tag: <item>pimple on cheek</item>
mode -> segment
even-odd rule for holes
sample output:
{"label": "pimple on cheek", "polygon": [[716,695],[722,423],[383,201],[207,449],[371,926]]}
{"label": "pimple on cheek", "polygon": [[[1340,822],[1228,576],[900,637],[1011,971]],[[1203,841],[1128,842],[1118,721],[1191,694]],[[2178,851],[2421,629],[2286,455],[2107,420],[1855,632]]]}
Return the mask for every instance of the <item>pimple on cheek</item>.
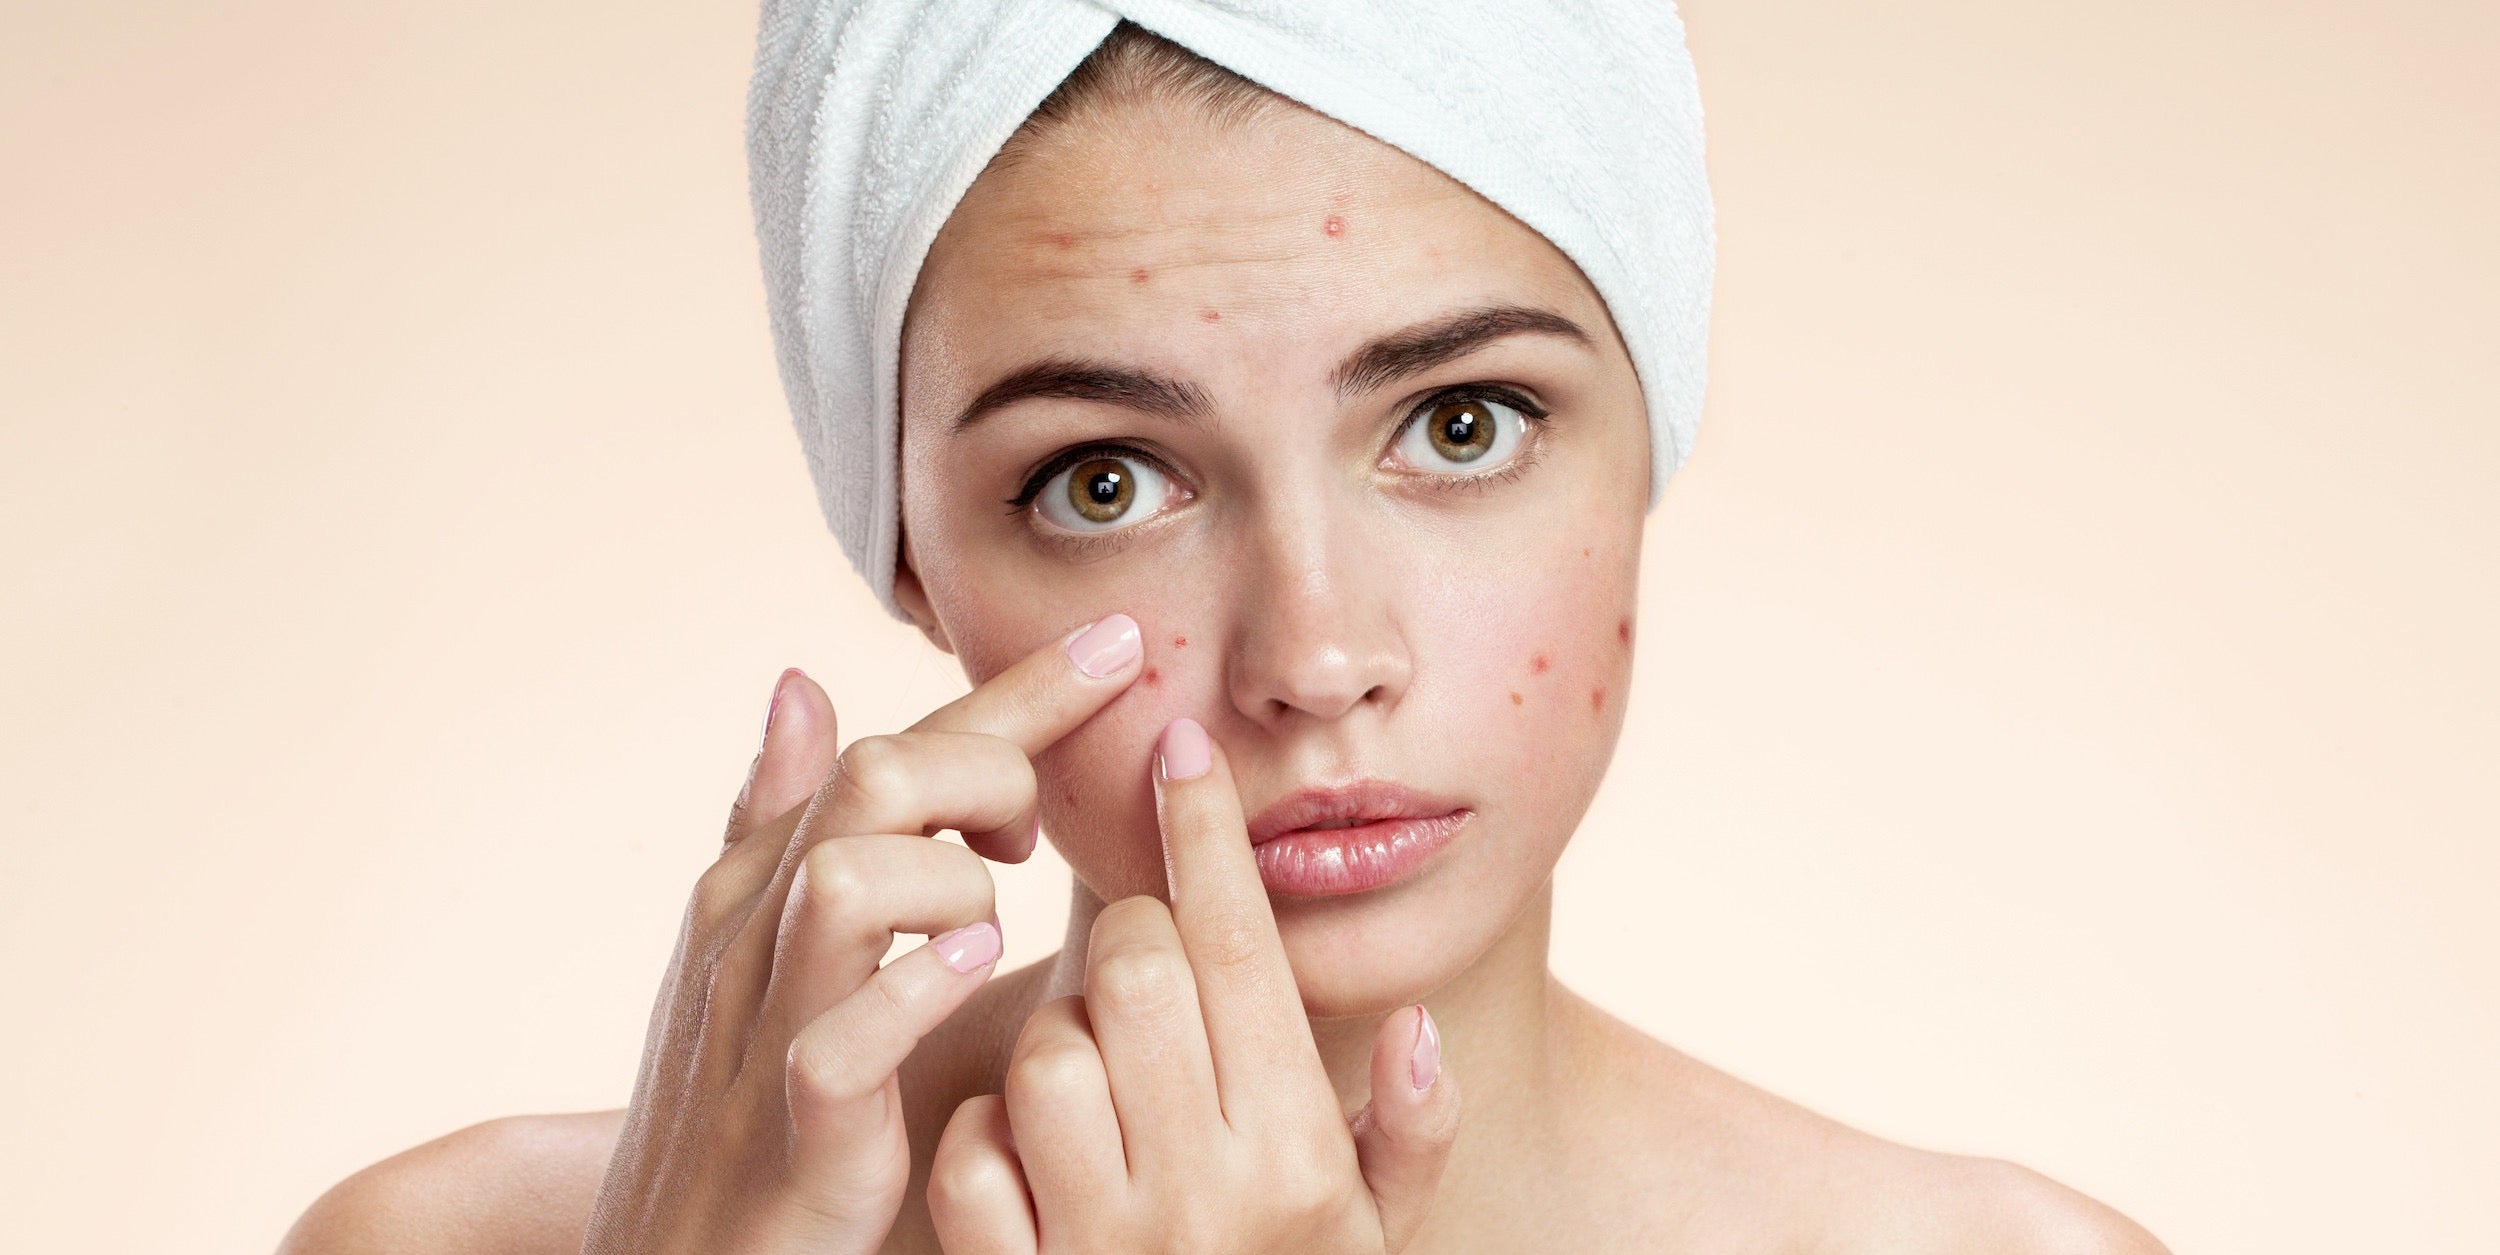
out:
{"label": "pimple on cheek", "polygon": [[1632,639],[1631,623],[1628,616],[1619,620],[1617,634],[1620,643],[1625,646],[1629,646]]}
{"label": "pimple on cheek", "polygon": [[1545,674],[1549,670],[1551,665],[1549,660],[1545,654],[1539,653],[1532,656],[1529,666],[1530,673],[1537,675]]}
{"label": "pimple on cheek", "polygon": [[1150,279],[1150,271],[1143,267],[1132,269],[1129,274],[1129,278],[1132,283],[1139,284],[1147,283]]}
{"label": "pimple on cheek", "polygon": [[1142,681],[1149,686],[1159,686],[1161,677],[1158,668],[1150,666],[1143,672]]}
{"label": "pimple on cheek", "polygon": [[1174,648],[1186,647],[1188,643],[1187,639],[1185,635],[1176,635],[1173,639]]}
{"label": "pimple on cheek", "polygon": [[1322,227],[1324,234],[1333,237],[1342,235],[1346,229],[1346,222],[1342,216],[1332,214],[1326,217]]}
{"label": "pimple on cheek", "polygon": [[1202,321],[1210,323],[1220,321],[1221,315],[1218,310],[1210,308],[1201,310],[1198,316]]}
{"label": "pimple on cheek", "polygon": [[1605,697],[1605,690],[1603,686],[1599,686],[1592,689],[1590,695],[1591,708],[1594,713],[1603,709]]}

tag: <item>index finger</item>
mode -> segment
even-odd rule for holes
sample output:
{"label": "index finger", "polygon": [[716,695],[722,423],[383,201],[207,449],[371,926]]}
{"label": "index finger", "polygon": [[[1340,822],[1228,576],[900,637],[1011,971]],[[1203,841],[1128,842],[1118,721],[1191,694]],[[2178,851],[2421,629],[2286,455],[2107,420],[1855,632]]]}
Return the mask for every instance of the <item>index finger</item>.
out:
{"label": "index finger", "polygon": [[957,699],[931,712],[908,730],[985,733],[1007,739],[1030,757],[1075,729],[1130,685],[1138,673],[1143,650],[1140,626],[1125,613],[1115,613],[1077,629],[1036,650]]}
{"label": "index finger", "polygon": [[1163,839],[1173,918],[1195,977],[1221,1098],[1230,1121],[1239,1119],[1260,1079],[1274,1077],[1280,1064],[1318,1069],[1320,1062],[1252,847],[1229,763],[1197,722],[1181,717],[1167,726],[1156,752],[1157,813]]}

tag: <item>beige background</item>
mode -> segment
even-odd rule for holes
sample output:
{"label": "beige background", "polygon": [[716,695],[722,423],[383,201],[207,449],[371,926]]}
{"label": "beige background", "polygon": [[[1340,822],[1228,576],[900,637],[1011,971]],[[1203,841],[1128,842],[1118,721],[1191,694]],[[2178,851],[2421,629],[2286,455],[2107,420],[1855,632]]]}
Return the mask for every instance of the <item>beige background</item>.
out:
{"label": "beige background", "polygon": [[[1566,978],[1667,1040],[1836,1116],[1911,1142],[2018,1158],[2113,1202],[2186,1251],[2500,1250],[2500,852],[2500,595],[2500,294],[2500,8],[2475,0],[2099,4],[1699,0],[1690,6],[1724,239],[1709,421],[1651,527],[1640,677],[1618,763],[1562,873],[1556,964]],[[322,1187],[363,1162],[490,1114],[619,1104],[686,886],[707,857],[779,666],[809,667],[863,732],[901,727],[960,687],[951,664],[881,617],[817,520],[769,358],[738,136],[752,4],[6,3],[0,23],[0,902],[0,1215],[16,1250],[265,1250]],[[1011,958],[1049,948],[1065,872],[1039,865],[1005,875]]]}

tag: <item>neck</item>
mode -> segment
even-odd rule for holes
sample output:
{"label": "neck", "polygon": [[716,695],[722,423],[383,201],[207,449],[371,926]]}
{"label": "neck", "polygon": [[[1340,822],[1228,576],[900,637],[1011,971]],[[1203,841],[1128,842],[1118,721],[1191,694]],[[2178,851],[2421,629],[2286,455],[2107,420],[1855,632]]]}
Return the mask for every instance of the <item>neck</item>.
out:
{"label": "neck", "polygon": [[[1421,995],[1441,1034],[1445,1059],[1462,1081],[1470,1141],[1499,1130],[1522,1136],[1531,1134],[1539,1115],[1551,1113],[1554,993],[1547,963],[1553,889],[1549,879],[1487,949],[1448,982]],[[1368,1101],[1370,1049],[1381,1020],[1410,1002],[1368,1014],[1309,1019],[1312,1036],[1345,1111],[1351,1113]],[[1074,886],[1065,944],[1052,960],[1035,1002],[1083,992],[1088,938],[1104,903],[1080,882]]]}

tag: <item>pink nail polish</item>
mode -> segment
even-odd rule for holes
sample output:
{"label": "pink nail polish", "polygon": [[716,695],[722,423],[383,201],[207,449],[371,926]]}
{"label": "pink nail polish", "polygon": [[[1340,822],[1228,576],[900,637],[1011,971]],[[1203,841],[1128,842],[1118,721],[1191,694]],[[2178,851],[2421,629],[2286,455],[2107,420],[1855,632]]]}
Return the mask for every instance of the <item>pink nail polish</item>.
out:
{"label": "pink nail polish", "polygon": [[1093,678],[1103,678],[1116,673],[1134,662],[1142,654],[1142,638],[1138,624],[1127,614],[1115,613],[1098,621],[1071,641],[1066,651],[1082,673]]}
{"label": "pink nail polish", "polygon": [[987,922],[981,922],[951,931],[934,938],[931,944],[949,967],[959,973],[969,973],[995,962],[1002,952],[1002,940],[998,927]]}
{"label": "pink nail polish", "polygon": [[1180,717],[1168,724],[1160,739],[1157,754],[1157,771],[1164,781],[1193,779],[1206,773],[1211,765],[1211,743],[1202,726],[1187,717]]}
{"label": "pink nail polish", "polygon": [[792,677],[803,675],[800,669],[793,667],[786,669],[775,682],[762,730],[759,734],[759,746],[768,740],[774,720]]}
{"label": "pink nail polish", "polygon": [[1428,1010],[1419,1004],[1416,1009],[1418,1013],[1417,1034],[1410,1061],[1410,1075],[1415,1089],[1419,1091],[1429,1089],[1440,1072],[1441,1045],[1437,1028]]}

